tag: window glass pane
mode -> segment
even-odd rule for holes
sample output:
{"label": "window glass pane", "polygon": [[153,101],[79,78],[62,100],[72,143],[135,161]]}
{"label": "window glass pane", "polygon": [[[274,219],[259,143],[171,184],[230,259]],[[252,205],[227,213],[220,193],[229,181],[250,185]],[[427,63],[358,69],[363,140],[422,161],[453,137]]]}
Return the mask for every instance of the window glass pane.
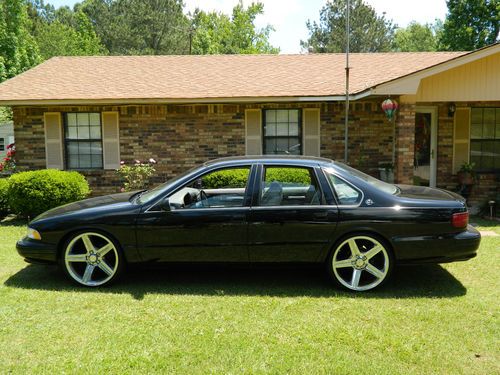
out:
{"label": "window glass pane", "polygon": [[71,156],[72,157],[68,157],[68,168],[74,169],[78,169],[79,168],[78,159],[77,157]]}
{"label": "window glass pane", "polygon": [[472,108],[471,111],[471,122],[473,123],[480,124],[483,122],[482,117],[483,116],[483,112],[482,108]]}
{"label": "window glass pane", "polygon": [[277,126],[277,131],[276,135],[281,136],[287,136],[289,135],[288,130],[288,123],[278,123]]}
{"label": "window glass pane", "polygon": [[289,121],[292,122],[297,122],[298,124],[298,115],[299,111],[297,110],[290,110],[289,113]]}
{"label": "window glass pane", "polygon": [[289,135],[292,136],[298,136],[299,134],[299,127],[298,123],[292,123],[292,121],[289,125]]}
{"label": "window glass pane", "polygon": [[87,113],[77,113],[77,120],[78,126],[88,126],[89,124],[89,114]]}
{"label": "window glass pane", "polygon": [[102,153],[102,147],[101,142],[92,142],[90,145],[90,153],[94,155],[101,155]]}
{"label": "window glass pane", "polygon": [[481,142],[479,141],[471,141],[470,148],[471,148],[470,161],[475,164],[475,168],[477,169],[481,169]]}
{"label": "window glass pane", "polygon": [[66,137],[66,138],[73,139],[77,139],[78,137],[77,127],[75,126],[71,126],[67,128]]}
{"label": "window glass pane", "polygon": [[68,126],[75,126],[77,125],[76,114],[77,113],[68,113],[67,116]]}
{"label": "window glass pane", "polygon": [[360,203],[362,198],[361,193],[346,182],[333,174],[328,173],[331,182],[335,190],[339,204],[342,205],[356,205]]}
{"label": "window glass pane", "polygon": [[91,154],[91,144],[88,142],[79,142],[79,153],[80,155],[85,154]]}
{"label": "window glass pane", "polygon": [[94,126],[96,125],[100,127],[101,123],[100,122],[100,114],[98,113],[90,113],[90,123],[91,127],[93,124]]}
{"label": "window glass pane", "polygon": [[101,137],[101,127],[99,126],[91,126],[90,129],[90,138],[93,139],[100,139]]}
{"label": "window glass pane", "polygon": [[282,123],[288,123],[289,119],[288,116],[289,111],[287,110],[278,110],[277,113],[277,122]]}
{"label": "window glass pane", "polygon": [[265,129],[265,136],[275,136],[276,134],[276,124],[274,123],[269,123],[271,124],[266,124]]}
{"label": "window glass pane", "polygon": [[276,141],[276,153],[281,154],[286,154],[286,153],[288,150],[289,149],[288,138],[277,138]]}
{"label": "window glass pane", "polygon": [[486,124],[494,124],[495,122],[495,108],[484,108],[483,111],[483,123]]}
{"label": "window glass pane", "polygon": [[265,154],[275,154],[276,152],[276,139],[272,138],[270,139],[265,139],[264,144],[265,150]]}
{"label": "window glass pane", "polygon": [[91,156],[88,154],[80,154],[79,157],[79,168],[84,169],[86,169],[91,168],[92,164],[91,163]]}
{"label": "window glass pane", "polygon": [[293,138],[289,138],[289,145],[288,150],[289,154],[296,155],[300,155],[300,148],[301,144],[299,139]]}
{"label": "window glass pane", "polygon": [[267,110],[265,111],[266,117],[265,119],[266,123],[272,123],[276,122],[276,111],[274,110]]}
{"label": "window glass pane", "polygon": [[90,139],[90,128],[87,126],[79,126],[78,129],[78,139]]}
{"label": "window glass pane", "polygon": [[208,173],[183,187],[183,188],[173,194],[169,198],[169,203],[172,209],[180,209],[187,208],[192,209],[213,208],[240,207],[244,205],[245,199],[246,187],[250,170],[250,167],[238,167],[236,168],[224,169]]}
{"label": "window glass pane", "polygon": [[483,139],[490,139],[494,138],[495,134],[495,125],[494,123],[488,124],[484,123],[486,124],[483,124]]}
{"label": "window glass pane", "polygon": [[482,137],[482,124],[480,123],[472,123],[471,126],[471,139],[481,139]]}
{"label": "window glass pane", "polygon": [[102,154],[97,154],[99,155],[92,155],[91,160],[92,158],[92,168],[102,168],[103,166]]}
{"label": "window glass pane", "polygon": [[78,142],[68,142],[67,145],[67,151],[69,155],[78,155],[79,150],[78,147]]}
{"label": "window glass pane", "polygon": [[489,170],[493,169],[495,164],[494,160],[495,152],[494,148],[495,142],[493,141],[484,141],[482,145],[481,169],[488,170]]}
{"label": "window glass pane", "polygon": [[321,202],[321,194],[317,184],[310,170],[306,168],[292,167],[266,167],[264,174],[264,178],[261,184],[260,201],[260,205],[265,206],[314,205],[319,205]]}
{"label": "window glass pane", "polygon": [[500,140],[496,140],[495,143],[495,167],[493,167],[497,170],[500,170]]}

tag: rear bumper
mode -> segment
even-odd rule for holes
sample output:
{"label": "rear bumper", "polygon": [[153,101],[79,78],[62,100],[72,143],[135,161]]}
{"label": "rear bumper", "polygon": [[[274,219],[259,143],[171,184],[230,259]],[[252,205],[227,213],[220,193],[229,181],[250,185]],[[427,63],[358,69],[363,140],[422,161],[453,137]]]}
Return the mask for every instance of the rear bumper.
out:
{"label": "rear bumper", "polygon": [[55,245],[44,243],[40,241],[30,239],[26,237],[16,243],[16,249],[20,255],[25,258],[26,261],[36,263],[38,262],[43,263],[55,263],[57,260],[57,250]]}
{"label": "rear bumper", "polygon": [[393,238],[393,242],[396,258],[399,263],[443,263],[468,260],[476,256],[480,244],[481,236],[479,232],[473,227],[469,225],[466,231],[458,233],[442,235],[409,237],[399,237]]}

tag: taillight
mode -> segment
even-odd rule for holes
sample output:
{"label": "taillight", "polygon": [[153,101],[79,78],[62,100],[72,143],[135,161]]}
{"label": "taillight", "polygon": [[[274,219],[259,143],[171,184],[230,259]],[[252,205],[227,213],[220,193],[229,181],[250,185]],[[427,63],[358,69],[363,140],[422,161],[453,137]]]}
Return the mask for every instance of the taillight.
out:
{"label": "taillight", "polygon": [[451,220],[453,227],[458,228],[463,228],[467,226],[468,225],[469,217],[469,213],[467,212],[463,212],[461,213],[454,213]]}

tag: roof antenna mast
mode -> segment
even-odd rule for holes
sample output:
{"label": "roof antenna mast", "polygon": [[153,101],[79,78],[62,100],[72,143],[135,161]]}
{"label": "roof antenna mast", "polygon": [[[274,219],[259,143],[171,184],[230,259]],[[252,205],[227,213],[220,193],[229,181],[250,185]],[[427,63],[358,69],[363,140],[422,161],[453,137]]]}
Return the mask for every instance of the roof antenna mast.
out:
{"label": "roof antenna mast", "polygon": [[349,110],[349,69],[350,71],[349,62],[349,51],[350,27],[349,23],[350,15],[350,0],[347,0],[346,5],[346,65],[345,69],[346,75],[346,86],[345,109],[345,125],[344,148],[344,162],[348,164],[348,132]]}

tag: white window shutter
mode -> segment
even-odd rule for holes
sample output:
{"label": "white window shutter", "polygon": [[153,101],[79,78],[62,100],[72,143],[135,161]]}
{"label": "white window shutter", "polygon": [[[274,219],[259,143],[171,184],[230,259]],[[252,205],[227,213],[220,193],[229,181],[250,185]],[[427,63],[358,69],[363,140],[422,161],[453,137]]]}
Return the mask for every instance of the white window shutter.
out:
{"label": "white window shutter", "polygon": [[46,157],[46,167],[50,169],[64,169],[62,124],[62,116],[60,112],[44,112],[45,145]]}
{"label": "white window shutter", "polygon": [[245,109],[245,143],[246,155],[262,155],[262,114],[260,109]]}
{"label": "white window shutter", "polygon": [[118,169],[120,166],[120,152],[119,129],[119,112],[102,112],[102,132],[103,154],[103,161],[104,169]]}
{"label": "white window shutter", "polygon": [[457,173],[463,163],[469,162],[470,146],[470,108],[457,108],[454,117],[454,130],[453,153],[453,173]]}
{"label": "white window shutter", "polygon": [[320,156],[320,108],[307,108],[303,110],[303,154],[307,156]]}

